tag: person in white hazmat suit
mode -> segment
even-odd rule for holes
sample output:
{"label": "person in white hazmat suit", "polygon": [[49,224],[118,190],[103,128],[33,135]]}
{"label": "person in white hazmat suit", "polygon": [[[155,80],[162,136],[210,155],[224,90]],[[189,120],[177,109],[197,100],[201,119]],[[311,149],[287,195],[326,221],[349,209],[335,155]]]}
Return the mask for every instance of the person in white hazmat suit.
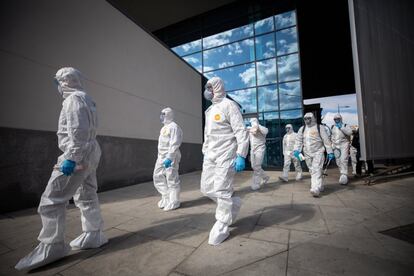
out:
{"label": "person in white hazmat suit", "polygon": [[66,207],[69,200],[73,197],[75,205],[80,209],[83,233],[69,244],[74,249],[80,249],[97,248],[108,242],[103,232],[103,223],[97,193],[96,171],[101,155],[101,149],[96,139],[97,131],[97,117],[96,106],[93,100],[83,89],[80,72],[74,68],[66,67],[61,69],[56,73],[55,80],[59,93],[63,98],[62,109],[60,114],[57,134],[59,147],[63,154],[58,157],[57,163],[58,167],[53,171],[40,201],[38,209],[42,222],[42,229],[38,237],[40,244],[30,253],[18,262],[15,268],[20,270],[25,269],[33,269],[55,261],[67,255],[70,248],[65,242],[64,238]]}
{"label": "person in white hazmat suit", "polygon": [[324,156],[325,148],[327,152],[329,160],[333,160],[334,156],[332,150],[331,143],[326,132],[325,128],[317,124],[316,119],[313,114],[309,112],[304,115],[304,119],[305,125],[298,130],[295,143],[293,155],[298,159],[302,150],[311,176],[311,186],[310,193],[317,198],[323,190],[322,175],[322,171],[325,157]]}
{"label": "person in white hazmat suit", "polygon": [[204,156],[200,188],[202,193],[217,203],[216,214],[216,222],[210,231],[208,244],[213,245],[217,245],[224,241],[229,235],[229,227],[235,220],[241,205],[241,199],[238,197],[233,197],[233,180],[236,171],[242,171],[245,167],[245,160],[248,150],[249,143],[248,136],[241,113],[236,103],[226,97],[226,94],[223,81],[217,77],[213,77],[207,82],[204,97],[208,100],[212,101],[212,105],[205,111],[205,119],[204,142],[202,148],[202,152]]}
{"label": "person in white hazmat suit", "polygon": [[161,195],[161,199],[158,203],[158,207],[166,211],[176,209],[180,206],[179,193],[180,193],[179,164],[181,158],[181,154],[179,148],[181,145],[183,137],[183,133],[180,127],[174,121],[174,114],[171,108],[167,107],[161,111],[160,120],[164,125],[161,129],[158,144],[158,155],[153,174],[154,186]]}
{"label": "person in white hazmat suit", "polygon": [[331,137],[332,145],[333,150],[339,149],[340,155],[335,156],[336,163],[339,169],[340,173],[339,183],[342,185],[346,185],[348,182],[348,166],[350,143],[350,136],[352,135],[352,131],[351,127],[347,125],[342,122],[342,117],[340,114],[336,114],[334,117],[335,124],[332,127],[332,133]]}
{"label": "person in white hazmat suit", "polygon": [[286,132],[286,133],[283,138],[283,146],[284,164],[282,176],[278,177],[283,181],[288,183],[288,174],[290,170],[290,166],[293,160],[293,162],[296,173],[296,180],[301,180],[302,178],[302,168],[299,160],[293,156],[293,152],[295,144],[297,134],[294,132],[293,127],[290,123],[285,126]]}
{"label": "person in white hazmat suit", "polygon": [[269,178],[265,173],[262,167],[264,156],[266,149],[266,136],[268,132],[267,128],[259,124],[258,118],[250,118],[251,127],[246,127],[249,133],[250,145],[250,154],[251,166],[253,170],[253,176],[251,188],[253,190],[257,190],[261,188],[265,184],[268,182]]}

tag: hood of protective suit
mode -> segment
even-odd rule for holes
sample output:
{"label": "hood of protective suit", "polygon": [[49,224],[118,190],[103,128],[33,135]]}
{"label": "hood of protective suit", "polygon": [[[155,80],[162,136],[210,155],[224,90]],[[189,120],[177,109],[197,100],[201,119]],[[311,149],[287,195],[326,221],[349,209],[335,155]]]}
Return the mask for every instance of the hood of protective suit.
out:
{"label": "hood of protective suit", "polygon": [[213,89],[214,96],[212,100],[212,103],[218,103],[222,101],[226,96],[225,88],[224,87],[224,83],[222,79],[218,77],[213,77],[207,82],[212,85]]}
{"label": "hood of protective suit", "polygon": [[57,80],[59,87],[59,92],[62,93],[62,98],[66,98],[72,93],[78,91],[83,91],[84,93],[84,89],[82,83],[82,75],[77,69],[70,67],[65,67],[58,70],[55,76],[56,81]]}
{"label": "hood of protective suit", "polygon": [[339,119],[341,123],[342,121],[342,116],[339,114],[335,114],[334,116],[334,120]]}
{"label": "hood of protective suit", "polygon": [[287,128],[289,127],[290,128],[288,132],[286,133],[290,134],[293,133],[293,126],[290,124],[288,124],[284,127]]}
{"label": "hood of protective suit", "polygon": [[314,117],[313,113],[309,112],[305,114],[304,117],[305,118],[311,118],[311,120],[310,124],[307,124],[308,127],[311,127],[317,124],[317,122],[315,116]]}
{"label": "hood of protective suit", "polygon": [[172,109],[168,107],[166,108],[164,108],[161,112],[163,115],[164,113],[164,119],[162,123],[164,124],[168,124],[172,122],[173,122],[174,118],[174,113]]}
{"label": "hood of protective suit", "polygon": [[257,118],[252,118],[251,117],[250,122],[253,128],[254,127],[259,125],[259,122]]}

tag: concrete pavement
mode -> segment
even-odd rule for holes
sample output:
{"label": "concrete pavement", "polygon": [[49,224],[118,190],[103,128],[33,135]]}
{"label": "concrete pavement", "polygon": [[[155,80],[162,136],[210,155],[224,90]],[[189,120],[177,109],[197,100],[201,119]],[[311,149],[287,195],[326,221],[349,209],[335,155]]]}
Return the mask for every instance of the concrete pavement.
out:
{"label": "concrete pavement", "polygon": [[[279,171],[267,172],[271,178],[264,189],[254,192],[250,190],[251,172],[247,171],[236,175],[236,194],[242,198],[243,204],[238,218],[232,229],[230,238],[219,246],[213,247],[207,244],[209,231],[214,222],[215,204],[202,196],[199,190],[200,172],[190,173],[182,176],[181,208],[174,211],[165,212],[157,208],[158,195],[150,182],[110,191],[99,194],[105,225],[105,230],[110,242],[101,248],[83,251],[72,251],[68,257],[30,273],[36,275],[239,275],[414,275],[414,245],[378,232],[414,222],[414,178],[407,178],[368,187],[357,181],[353,181],[347,186],[337,185],[337,169],[330,169],[326,189],[321,198],[313,198],[309,193],[309,175],[305,173],[305,180],[294,182],[294,174],[290,175],[291,182],[283,183],[278,180]],[[26,274],[13,269],[14,265],[37,244],[36,238],[41,227],[40,217],[33,208],[0,216],[0,275],[15,275]],[[66,235],[68,242],[81,233],[79,210],[71,204],[68,210]]]}

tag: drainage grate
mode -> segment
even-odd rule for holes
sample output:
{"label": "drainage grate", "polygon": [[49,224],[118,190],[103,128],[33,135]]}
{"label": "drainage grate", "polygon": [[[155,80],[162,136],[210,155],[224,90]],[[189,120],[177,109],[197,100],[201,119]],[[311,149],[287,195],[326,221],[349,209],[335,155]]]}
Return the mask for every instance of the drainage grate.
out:
{"label": "drainage grate", "polygon": [[414,244],[414,223],[411,224],[402,226],[382,231],[379,232],[379,233],[390,236],[394,238],[402,240],[412,244]]}

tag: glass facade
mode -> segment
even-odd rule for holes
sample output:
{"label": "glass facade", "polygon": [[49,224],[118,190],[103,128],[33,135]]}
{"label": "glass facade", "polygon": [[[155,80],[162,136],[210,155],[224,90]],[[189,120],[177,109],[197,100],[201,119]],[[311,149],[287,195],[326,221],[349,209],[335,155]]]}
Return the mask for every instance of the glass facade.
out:
{"label": "glass facade", "polygon": [[229,96],[240,104],[244,118],[258,117],[261,123],[269,129],[267,137],[267,154],[263,165],[267,167],[280,167],[283,163],[282,147],[281,143],[284,133],[285,124],[292,123],[296,132],[302,124],[303,105],[302,99],[298,38],[296,23],[296,11],[290,11],[262,19],[243,26],[212,35],[174,47],[172,50],[207,78],[218,76],[224,80],[226,90]]}

